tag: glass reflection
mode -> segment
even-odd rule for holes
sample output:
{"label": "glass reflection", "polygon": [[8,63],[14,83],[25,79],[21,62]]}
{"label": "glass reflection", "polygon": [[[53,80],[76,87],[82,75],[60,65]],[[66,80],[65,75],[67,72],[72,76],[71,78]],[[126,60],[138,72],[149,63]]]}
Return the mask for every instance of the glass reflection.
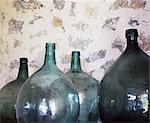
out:
{"label": "glass reflection", "polygon": [[144,113],[148,111],[148,94],[144,94],[140,95],[136,96],[138,95],[128,94],[127,93],[128,101],[127,110],[130,111],[138,111]]}
{"label": "glass reflection", "polygon": [[47,114],[48,107],[46,103],[46,99],[44,98],[40,104],[38,110],[40,115],[43,116]]}
{"label": "glass reflection", "polygon": [[16,105],[16,115],[18,123],[69,123],[76,122],[79,114],[79,100],[77,92],[74,88],[72,82],[68,79],[66,77],[58,68],[56,65],[55,56],[55,44],[51,43],[47,43],[46,46],[46,51],[44,64],[41,69],[40,69],[36,72],[24,83],[19,92]]}
{"label": "glass reflection", "polygon": [[150,86],[150,79],[149,68],[150,58],[147,54],[142,51],[138,44],[138,30],[136,29],[127,29],[125,35],[127,42],[127,46],[125,50],[115,62],[107,72],[103,78],[100,85],[99,86],[98,95],[100,96],[99,105],[100,115],[102,122],[115,122],[113,123],[120,122],[126,122],[149,123],[150,115],[149,117],[150,109],[149,111],[150,105],[147,103],[150,103],[149,101],[150,97],[149,92]]}
{"label": "glass reflection", "polygon": [[57,107],[54,99],[53,99],[49,101],[49,106],[51,110],[51,119],[54,119],[55,116],[57,111]]}
{"label": "glass reflection", "polygon": [[85,99],[85,94],[82,92],[81,92],[77,95],[79,95],[79,99],[81,100],[79,100],[80,104],[83,104]]}

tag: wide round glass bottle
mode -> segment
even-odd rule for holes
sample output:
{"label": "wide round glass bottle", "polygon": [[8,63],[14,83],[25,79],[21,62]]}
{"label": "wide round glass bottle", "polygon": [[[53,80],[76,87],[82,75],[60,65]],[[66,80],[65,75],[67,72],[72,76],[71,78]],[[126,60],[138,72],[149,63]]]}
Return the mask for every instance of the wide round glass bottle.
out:
{"label": "wide round glass bottle", "polygon": [[20,65],[17,79],[9,83],[3,87],[0,91],[0,122],[14,122],[18,121],[16,119],[16,112],[15,108],[17,96],[20,88],[25,81],[28,77],[28,59],[26,58],[20,58]]}
{"label": "wide round glass bottle", "polygon": [[72,58],[70,71],[67,73],[66,74],[67,77],[71,79],[75,87],[75,88],[78,92],[80,104],[80,112],[78,120],[79,123],[97,123],[99,118],[98,101],[97,91],[98,89],[98,82],[93,78],[81,70],[80,59],[80,52],[76,51],[73,51],[72,54]]}
{"label": "wide round glass bottle", "polygon": [[150,61],[149,56],[145,53],[139,48],[137,40],[138,36],[138,31],[135,29],[128,29],[130,30],[126,30],[127,46],[125,50],[122,55],[118,58],[111,68],[102,79],[101,84],[99,88],[99,93],[100,101],[99,105],[100,113],[101,120],[104,122],[149,122],[149,83],[150,85],[149,76],[150,78],[149,69],[149,65]]}
{"label": "wide round glass bottle", "polygon": [[73,86],[72,82],[68,79],[65,76],[58,68],[56,65],[55,56],[55,44],[51,43],[47,43],[46,46],[45,62],[41,69],[40,69],[35,73],[28,79],[27,80],[21,88],[18,95],[16,108],[17,118],[18,123],[72,123],[76,121],[78,117],[79,111],[79,100],[78,95]]}

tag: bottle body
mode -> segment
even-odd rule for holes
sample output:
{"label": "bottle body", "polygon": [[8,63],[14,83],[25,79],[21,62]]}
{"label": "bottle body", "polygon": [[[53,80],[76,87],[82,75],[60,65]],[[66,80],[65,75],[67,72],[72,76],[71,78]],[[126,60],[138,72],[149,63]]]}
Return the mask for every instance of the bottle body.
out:
{"label": "bottle body", "polygon": [[98,123],[97,122],[99,118],[98,103],[97,91],[98,89],[98,84],[94,79],[90,77],[86,74],[83,72],[77,73],[73,73],[69,72],[65,75],[67,75],[67,77],[71,79],[74,85],[74,86],[78,93],[80,102],[80,111],[78,121],[80,123],[92,123],[90,122],[94,123]]}
{"label": "bottle body", "polygon": [[149,68],[149,56],[144,53],[138,46],[134,44],[130,46],[129,45],[131,44],[128,44],[126,49],[122,55],[118,58],[111,68],[106,74],[102,80],[99,89],[99,98],[100,96],[99,107],[101,120],[104,122],[148,122],[149,120]]}
{"label": "bottle body", "polygon": [[74,86],[78,93],[80,102],[80,111],[78,121],[80,123],[97,123],[98,119],[99,119],[98,102],[97,89],[98,91],[98,82],[93,78],[88,75],[81,70],[79,55],[79,52],[75,51],[72,54],[72,59],[71,68],[69,72],[67,73],[66,74],[67,77],[71,79],[74,85]]}
{"label": "bottle body", "polygon": [[77,93],[74,88],[70,80],[66,78],[63,74],[57,67],[55,64],[54,55],[51,51],[51,50],[46,53],[50,54],[45,56],[51,58],[49,59],[45,58],[45,63],[42,68],[32,75],[21,88],[17,99],[17,117],[18,123],[54,123],[52,122],[59,123],[69,123],[74,122],[77,120],[79,109],[79,99]]}
{"label": "bottle body", "polygon": [[3,122],[16,122],[16,111],[15,109],[17,96],[20,88],[25,81],[28,77],[28,67],[27,62],[29,61],[25,58],[20,58],[20,66],[17,79],[9,83],[0,90],[0,121]]}

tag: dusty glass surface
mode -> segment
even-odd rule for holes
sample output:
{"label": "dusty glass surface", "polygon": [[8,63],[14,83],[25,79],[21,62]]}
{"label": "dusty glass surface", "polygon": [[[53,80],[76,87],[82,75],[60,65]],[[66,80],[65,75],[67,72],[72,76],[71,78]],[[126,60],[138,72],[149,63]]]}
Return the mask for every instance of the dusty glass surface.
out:
{"label": "dusty glass surface", "polygon": [[76,122],[79,112],[79,100],[78,95],[73,86],[72,82],[57,68],[55,58],[55,44],[49,43],[46,44],[46,49],[45,62],[42,68],[40,69],[29,78],[22,87],[19,93],[19,95],[17,101],[17,117],[18,123],[71,123]]}
{"label": "dusty glass surface", "polygon": [[149,87],[150,83],[149,79],[150,75],[149,70],[149,65],[150,61],[149,56],[142,51],[139,47],[137,41],[138,33],[136,29],[130,29],[126,31],[127,44],[127,48],[126,49],[123,53],[116,61],[111,68],[106,74],[102,80],[100,85],[99,88],[99,93],[100,101],[99,105],[100,113],[101,120],[104,122],[149,122],[149,108],[150,104],[149,95]]}
{"label": "dusty glass surface", "polygon": [[25,81],[28,77],[28,64],[27,66],[28,59],[26,58],[20,58],[20,66],[17,79],[9,83],[3,87],[0,91],[0,122],[16,122],[16,112],[15,108],[17,96],[20,88]]}
{"label": "dusty glass surface", "polygon": [[98,103],[98,98],[97,94],[98,86],[98,82],[93,78],[81,70],[80,59],[80,52],[76,51],[73,51],[72,54],[72,59],[70,71],[67,74],[66,72],[67,77],[71,79],[75,87],[78,92],[80,103],[80,112],[78,120],[79,123],[97,123],[99,118]]}

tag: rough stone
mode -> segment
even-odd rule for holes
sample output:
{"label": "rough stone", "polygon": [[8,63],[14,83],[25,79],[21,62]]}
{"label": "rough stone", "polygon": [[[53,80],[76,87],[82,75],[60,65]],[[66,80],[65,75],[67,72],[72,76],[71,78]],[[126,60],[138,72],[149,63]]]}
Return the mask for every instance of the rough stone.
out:
{"label": "rough stone", "polygon": [[24,23],[24,21],[17,20],[13,18],[11,20],[10,18],[9,25],[9,34],[20,33],[22,34],[22,27]]}

